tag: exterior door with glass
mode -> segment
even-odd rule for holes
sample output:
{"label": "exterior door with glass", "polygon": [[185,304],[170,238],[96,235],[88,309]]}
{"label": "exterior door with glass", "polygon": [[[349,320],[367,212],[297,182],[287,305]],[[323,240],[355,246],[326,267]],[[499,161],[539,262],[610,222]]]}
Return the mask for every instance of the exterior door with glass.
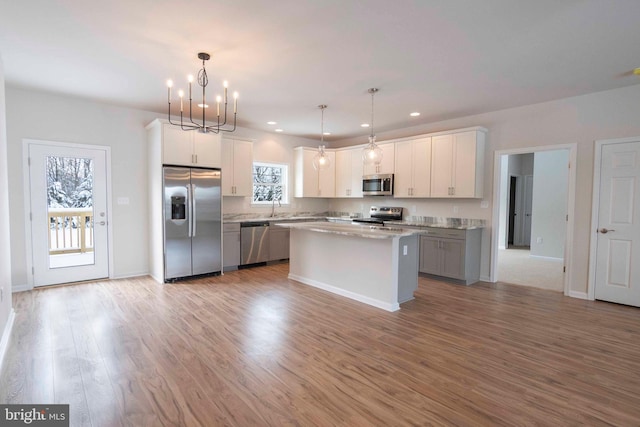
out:
{"label": "exterior door with glass", "polygon": [[34,286],[40,286],[105,278],[109,276],[108,248],[107,195],[107,148],[41,142],[28,142],[31,234],[32,245],[33,279]]}

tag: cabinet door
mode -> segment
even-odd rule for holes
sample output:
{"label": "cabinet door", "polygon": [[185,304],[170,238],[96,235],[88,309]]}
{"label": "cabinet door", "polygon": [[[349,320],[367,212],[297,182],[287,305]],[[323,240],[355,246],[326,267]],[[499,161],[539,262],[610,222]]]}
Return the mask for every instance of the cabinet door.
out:
{"label": "cabinet door", "polygon": [[[335,197],[335,152],[324,152],[329,157],[330,161],[330,166],[326,169],[322,169],[318,170],[318,197]],[[312,163],[311,165],[311,169],[314,170]],[[315,152],[313,155],[315,156]]]}
{"label": "cabinet door", "polygon": [[465,279],[465,240],[441,239],[440,243],[441,259],[441,275],[447,277],[458,279]]}
{"label": "cabinet door", "polygon": [[350,191],[349,196],[353,198],[363,198],[362,189],[362,177],[364,173],[364,167],[363,163],[360,149],[350,149],[351,155],[351,180]]}
{"label": "cabinet door", "polygon": [[273,261],[277,260],[288,259],[289,257],[289,245],[290,231],[291,230],[274,226],[270,228],[270,254],[269,259]]}
{"label": "cabinet door", "polygon": [[253,195],[253,145],[251,141],[235,140],[233,146],[233,178],[235,189],[234,195],[250,197]]}
{"label": "cabinet door", "polygon": [[313,159],[315,155],[315,150],[307,149],[302,149],[302,160],[298,166],[301,168],[302,176],[302,192],[301,197],[318,197],[319,185],[319,178],[318,171],[313,168]]}
{"label": "cabinet door", "polygon": [[[382,150],[382,159],[379,165],[364,165],[364,175],[381,174],[393,174],[395,165],[395,143],[386,143],[384,144],[379,144],[379,146]],[[362,149],[358,151],[362,159]]]}
{"label": "cabinet door", "polygon": [[[418,140],[414,140],[412,146],[412,169],[413,175],[411,197],[429,197],[431,194],[431,138],[423,138]],[[396,155],[398,154],[396,150]],[[400,171],[396,168],[398,172]]]}
{"label": "cabinet door", "polygon": [[222,167],[222,192],[223,196],[231,196],[235,195],[234,190],[235,190],[234,177],[234,140],[224,139],[222,141],[221,153],[222,157],[221,161]]}
{"label": "cabinet door", "polygon": [[162,146],[163,158],[162,160],[163,164],[177,165],[192,166],[193,155],[192,131],[183,131],[183,130],[170,124],[163,124]]}
{"label": "cabinet door", "polygon": [[204,133],[193,131],[193,144],[194,164],[200,167],[205,167],[220,168],[222,164],[221,159],[221,138],[220,134]]}
{"label": "cabinet door", "polygon": [[336,197],[349,197],[352,190],[352,154],[351,150],[340,150],[335,153],[335,173],[336,179],[335,183],[336,191]]}
{"label": "cabinet door", "polygon": [[395,170],[396,172],[394,176],[394,197],[411,197],[413,184],[413,140],[396,142],[395,153]]}
{"label": "cabinet door", "polygon": [[426,236],[420,236],[420,262],[419,271],[423,273],[435,274],[437,275],[441,274],[440,263],[440,239]]}
{"label": "cabinet door", "polygon": [[224,267],[234,267],[240,265],[240,232],[223,232],[223,259]]}
{"label": "cabinet door", "polygon": [[477,166],[476,157],[477,148],[476,143],[476,131],[458,133],[453,135],[454,141],[452,186],[453,188],[453,196],[458,197],[476,197],[475,191],[476,187],[476,170]]}
{"label": "cabinet door", "polygon": [[431,176],[431,197],[451,197],[450,193],[452,185],[453,157],[453,135],[440,135],[432,138]]}

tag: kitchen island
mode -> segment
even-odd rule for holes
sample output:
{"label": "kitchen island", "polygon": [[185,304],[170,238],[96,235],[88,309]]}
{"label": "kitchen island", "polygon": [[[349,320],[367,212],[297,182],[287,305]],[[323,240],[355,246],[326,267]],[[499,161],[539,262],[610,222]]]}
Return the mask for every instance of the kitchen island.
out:
{"label": "kitchen island", "polygon": [[290,267],[289,278],[334,293],[389,311],[399,310],[401,303],[413,299],[413,292],[417,289],[418,269],[418,239],[419,231],[394,227],[388,227],[321,222],[278,224],[277,226],[290,228]]}

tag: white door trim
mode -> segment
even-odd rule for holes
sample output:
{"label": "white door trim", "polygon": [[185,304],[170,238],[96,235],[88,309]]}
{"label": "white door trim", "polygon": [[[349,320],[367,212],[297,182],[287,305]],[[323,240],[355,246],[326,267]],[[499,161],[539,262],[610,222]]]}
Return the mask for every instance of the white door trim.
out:
{"label": "white door trim", "polygon": [[589,300],[595,300],[595,278],[596,268],[597,246],[596,230],[598,226],[599,222],[600,187],[601,171],[601,160],[603,146],[607,145],[634,142],[640,141],[640,136],[636,137],[622,138],[615,139],[595,140],[595,148],[593,170],[593,182],[592,207],[591,218],[589,262],[588,283],[587,296]]}
{"label": "white door trim", "polygon": [[499,198],[501,187],[500,177],[501,169],[501,156],[506,155],[532,153],[565,149],[569,150],[569,159],[570,167],[568,175],[567,202],[567,210],[568,218],[565,239],[565,244],[564,263],[566,270],[564,277],[564,295],[573,296],[570,288],[572,276],[572,249],[575,207],[576,166],[577,154],[577,143],[530,147],[515,149],[495,150],[494,155],[493,204],[491,235],[491,252],[490,281],[494,283],[497,281],[497,264],[499,240],[500,202]]}
{"label": "white door trim", "polygon": [[[99,145],[81,144],[44,140],[28,139],[22,139],[22,146],[23,168],[23,186],[25,192],[30,192],[29,159],[29,145],[33,144],[72,148],[99,150],[104,150],[106,159],[107,220],[109,225],[113,224],[112,217],[112,210],[111,159],[111,147]],[[24,211],[27,218],[25,221],[25,241],[27,276],[27,287],[21,287],[20,290],[32,290],[34,287],[33,271],[34,267],[32,241],[31,221],[28,218],[31,211],[31,197],[24,196]],[[107,230],[108,236],[108,252],[109,278],[113,278],[113,235],[112,228],[110,225]]]}

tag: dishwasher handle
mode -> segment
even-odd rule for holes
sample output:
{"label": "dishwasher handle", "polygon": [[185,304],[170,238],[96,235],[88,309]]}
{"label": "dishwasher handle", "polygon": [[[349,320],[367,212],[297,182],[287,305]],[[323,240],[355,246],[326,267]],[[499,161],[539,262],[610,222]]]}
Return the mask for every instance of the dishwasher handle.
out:
{"label": "dishwasher handle", "polygon": [[267,227],[269,226],[269,222],[244,222],[240,224],[241,229],[242,228],[253,227]]}

